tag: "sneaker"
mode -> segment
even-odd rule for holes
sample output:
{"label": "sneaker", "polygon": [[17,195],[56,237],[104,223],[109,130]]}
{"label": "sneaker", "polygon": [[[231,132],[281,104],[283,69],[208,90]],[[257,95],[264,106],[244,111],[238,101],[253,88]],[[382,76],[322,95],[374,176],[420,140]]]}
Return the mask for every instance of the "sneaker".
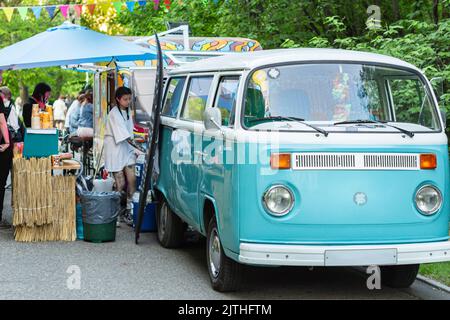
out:
{"label": "sneaker", "polygon": [[118,228],[120,228],[121,227],[119,219],[117,219],[116,226]]}
{"label": "sneaker", "polygon": [[133,226],[134,220],[133,222],[133,218],[132,211],[127,209],[127,210],[124,211],[123,216],[124,222],[129,226]]}

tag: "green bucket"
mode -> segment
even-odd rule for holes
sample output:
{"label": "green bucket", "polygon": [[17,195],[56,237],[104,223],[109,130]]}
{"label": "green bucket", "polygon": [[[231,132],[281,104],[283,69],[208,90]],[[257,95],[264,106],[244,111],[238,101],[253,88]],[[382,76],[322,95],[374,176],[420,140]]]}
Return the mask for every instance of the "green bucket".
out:
{"label": "green bucket", "polygon": [[96,243],[110,242],[114,242],[116,237],[116,228],[117,218],[110,223],[104,224],[90,224],[83,222],[84,241]]}

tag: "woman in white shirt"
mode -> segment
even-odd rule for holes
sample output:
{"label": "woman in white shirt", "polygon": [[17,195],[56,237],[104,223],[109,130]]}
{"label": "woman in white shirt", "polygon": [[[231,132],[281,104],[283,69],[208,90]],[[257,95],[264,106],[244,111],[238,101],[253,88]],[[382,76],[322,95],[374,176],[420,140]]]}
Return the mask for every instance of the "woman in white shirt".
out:
{"label": "woman in white shirt", "polygon": [[67,109],[67,107],[65,103],[65,97],[61,95],[54,103],[53,106],[53,113],[55,124],[55,125],[59,130],[63,130]]}
{"label": "woman in white shirt", "polygon": [[[108,119],[105,132],[104,143],[105,168],[108,172],[112,172],[115,180],[116,190],[127,194],[127,210],[131,210],[132,194],[136,191],[136,183],[135,170],[136,156],[135,151],[131,144],[132,144],[134,124],[130,112],[129,107],[132,97],[132,93],[130,89],[125,87],[119,87],[115,94],[116,106],[111,109],[108,115]],[[124,189],[127,184],[127,190]]]}

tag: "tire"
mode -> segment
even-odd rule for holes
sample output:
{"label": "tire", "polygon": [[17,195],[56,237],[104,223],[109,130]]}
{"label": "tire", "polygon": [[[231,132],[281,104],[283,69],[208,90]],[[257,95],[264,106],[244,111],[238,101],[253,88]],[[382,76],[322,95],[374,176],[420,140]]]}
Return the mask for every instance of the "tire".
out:
{"label": "tire", "polygon": [[411,286],[414,282],[417,276],[419,270],[420,264],[415,264],[413,265],[407,265],[387,266],[383,266],[379,269],[381,269],[381,282],[385,285],[394,288],[407,288]]}
{"label": "tire", "polygon": [[242,279],[242,265],[227,257],[225,254],[219,237],[216,219],[213,217],[209,223],[207,237],[207,265],[212,287],[215,290],[221,292],[230,292],[238,290]]}
{"label": "tire", "polygon": [[182,244],[184,239],[184,235],[185,225],[181,219],[171,210],[169,206],[165,200],[161,200],[157,207],[157,234],[158,240],[162,247],[167,248],[179,248]]}

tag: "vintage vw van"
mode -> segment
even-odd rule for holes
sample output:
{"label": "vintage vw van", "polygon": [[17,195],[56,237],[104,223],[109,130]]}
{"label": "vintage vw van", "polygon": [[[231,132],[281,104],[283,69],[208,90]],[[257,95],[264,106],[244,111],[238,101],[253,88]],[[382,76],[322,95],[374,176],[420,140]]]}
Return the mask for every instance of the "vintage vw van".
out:
{"label": "vintage vw van", "polygon": [[159,241],[165,248],[180,246],[187,224],[207,237],[207,263],[213,288],[220,291],[234,290],[238,287],[242,264],[266,266],[380,266],[382,282],[393,287],[406,287],[412,284],[417,275],[419,264],[450,260],[449,223],[449,168],[447,138],[444,132],[445,120],[439,109],[432,88],[422,72],[412,65],[392,57],[360,52],[323,49],[295,49],[291,50],[272,50],[214,58],[190,64],[171,71],[167,80],[161,117],[162,126],[159,154],[160,171],[156,186],[159,203],[157,216]]}

